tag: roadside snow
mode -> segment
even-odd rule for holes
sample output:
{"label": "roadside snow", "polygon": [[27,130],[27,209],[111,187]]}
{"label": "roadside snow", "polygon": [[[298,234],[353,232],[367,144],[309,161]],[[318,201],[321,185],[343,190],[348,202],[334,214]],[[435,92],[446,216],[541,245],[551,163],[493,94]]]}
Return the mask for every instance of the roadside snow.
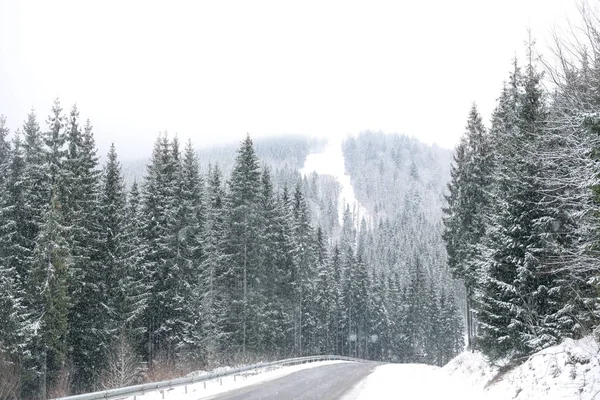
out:
{"label": "roadside snow", "polygon": [[443,367],[442,369],[451,376],[460,380],[474,387],[483,388],[496,376],[498,369],[490,365],[485,358],[480,352],[473,352],[465,351],[456,357]]}
{"label": "roadside snow", "polygon": [[[192,385],[188,385],[186,394],[186,387],[182,386],[165,391],[164,398],[162,391],[155,391],[140,395],[135,396],[135,400],[159,400],[163,399],[170,400],[193,400],[206,399],[221,393],[247,386],[279,378],[301,370],[333,364],[347,362],[345,361],[324,361],[283,367],[276,367],[262,368],[246,372],[242,374],[234,376],[229,376],[209,381],[196,383]],[[123,399],[124,400],[134,400],[134,395]],[[229,368],[224,366],[223,371]]]}
{"label": "roadside snow", "polygon": [[360,204],[356,197],[354,189],[351,182],[351,177],[345,173],[345,165],[341,139],[330,139],[323,152],[310,154],[306,158],[304,165],[300,172],[304,176],[308,175],[314,172],[323,175],[330,175],[337,179],[341,187],[341,191],[338,198],[338,217],[340,225],[343,223],[343,214],[347,203],[350,207],[351,211],[354,210],[356,214],[355,217],[356,228],[359,228],[360,221],[364,216],[368,223],[369,219],[368,210]]}
{"label": "roadside snow", "polygon": [[498,374],[498,368],[490,365],[480,353],[464,353],[460,355],[442,369],[452,377],[471,384],[480,389],[485,389],[487,399],[494,400],[506,399],[527,400],[541,399],[548,400],[571,399],[585,400],[600,399],[600,347],[594,338],[590,336],[580,340],[567,339],[559,345],[547,348],[531,356],[526,362],[503,375],[498,377],[496,383],[488,383]]}
{"label": "roadside snow", "polygon": [[387,364],[378,367],[350,393],[344,397],[344,400],[360,400],[375,399],[379,400],[403,398],[407,399],[434,400],[442,399],[449,400],[483,400],[483,391],[473,387],[460,380],[452,377],[438,367],[420,364]]}

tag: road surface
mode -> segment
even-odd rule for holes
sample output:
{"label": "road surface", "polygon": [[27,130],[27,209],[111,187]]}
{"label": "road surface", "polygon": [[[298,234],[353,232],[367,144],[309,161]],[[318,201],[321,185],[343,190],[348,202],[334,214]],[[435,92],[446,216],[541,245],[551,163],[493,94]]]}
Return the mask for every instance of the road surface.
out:
{"label": "road surface", "polygon": [[284,400],[339,399],[354,386],[369,375],[379,363],[363,363],[346,362],[310,368],[293,373],[277,379],[238,389],[210,397],[210,399],[219,400]]}

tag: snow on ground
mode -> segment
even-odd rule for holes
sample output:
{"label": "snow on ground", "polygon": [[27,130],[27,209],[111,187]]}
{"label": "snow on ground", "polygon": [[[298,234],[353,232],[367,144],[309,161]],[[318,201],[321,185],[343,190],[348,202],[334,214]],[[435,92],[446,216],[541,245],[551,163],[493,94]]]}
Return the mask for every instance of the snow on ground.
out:
{"label": "snow on ground", "polygon": [[341,225],[343,221],[343,214],[346,204],[350,205],[351,210],[356,206],[356,224],[358,225],[363,217],[369,222],[369,217],[368,212],[365,207],[360,204],[357,199],[351,181],[351,177],[345,173],[345,165],[341,139],[330,139],[327,144],[323,152],[310,154],[306,158],[304,165],[300,172],[304,176],[315,172],[321,175],[330,175],[336,178],[340,184],[341,190],[338,200],[338,218]]}
{"label": "snow on ground", "polygon": [[[136,395],[135,400],[156,400],[162,399],[169,400],[195,400],[206,399],[221,393],[247,386],[279,378],[304,369],[345,362],[347,361],[323,361],[290,366],[262,368],[250,371],[235,376],[229,376],[205,382],[200,382],[187,386],[187,394],[184,386],[177,387],[170,390],[165,391],[164,398],[162,391],[155,391],[142,395]],[[134,400],[133,395],[123,400]]]}
{"label": "snow on ground", "polygon": [[594,338],[590,336],[580,340],[567,339],[559,345],[547,348],[531,356],[526,362],[497,378],[494,382],[490,382],[498,373],[498,369],[489,365],[480,353],[464,353],[460,355],[442,369],[451,376],[480,389],[485,388],[486,399],[495,400],[506,399],[527,400],[542,399],[547,400],[572,399],[585,400],[600,399],[600,347]]}
{"label": "snow on ground", "polygon": [[479,352],[473,352],[465,351],[445,365],[442,369],[451,376],[452,376],[472,386],[479,388],[484,388],[496,375],[498,371],[497,367],[492,367],[486,360],[484,356]]}
{"label": "snow on ground", "polygon": [[484,395],[482,390],[471,386],[460,379],[454,378],[438,367],[421,364],[387,364],[376,367],[373,373],[360,383],[343,400],[362,400],[374,399],[381,400],[401,398],[405,399],[436,400],[440,399],[449,400],[482,400]]}

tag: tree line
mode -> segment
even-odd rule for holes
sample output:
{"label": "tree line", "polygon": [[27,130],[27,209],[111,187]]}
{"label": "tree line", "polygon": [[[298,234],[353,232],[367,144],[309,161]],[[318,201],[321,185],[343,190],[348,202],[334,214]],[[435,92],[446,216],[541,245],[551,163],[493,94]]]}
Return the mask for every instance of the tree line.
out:
{"label": "tree line", "polygon": [[461,349],[462,326],[453,293],[441,293],[426,282],[425,267],[416,254],[409,255],[411,282],[405,283],[395,274],[376,271],[367,264],[359,234],[347,208],[340,238],[327,238],[310,213],[301,181],[293,188],[274,186],[271,168],[261,165],[249,135],[241,144],[230,176],[226,179],[216,163],[202,173],[191,141],[181,148],[177,137],[158,136],[143,180],[126,187],[114,144],[100,168],[91,122],[82,123],[75,105],[66,117],[56,99],[43,132],[33,110],[10,140],[5,118],[0,118],[0,353],[0,398],[43,398],[127,385],[160,377],[160,370],[176,373],[233,362],[329,353],[379,360],[445,362]]}
{"label": "tree line", "polygon": [[598,18],[583,10],[588,42],[578,41],[582,46],[568,44],[565,37],[556,37],[556,64],[545,63],[548,80],[544,80],[531,38],[524,65],[516,60],[500,94],[489,129],[485,127],[475,105],[470,111],[465,134],[455,152],[445,218],[445,238],[451,269],[467,284],[468,330],[471,347],[479,349],[493,360],[518,361],[539,350],[558,343],[564,338],[578,338],[592,333],[598,325],[598,282],[600,259],[598,252],[598,214],[600,105],[598,94],[600,71],[600,45],[597,27]]}

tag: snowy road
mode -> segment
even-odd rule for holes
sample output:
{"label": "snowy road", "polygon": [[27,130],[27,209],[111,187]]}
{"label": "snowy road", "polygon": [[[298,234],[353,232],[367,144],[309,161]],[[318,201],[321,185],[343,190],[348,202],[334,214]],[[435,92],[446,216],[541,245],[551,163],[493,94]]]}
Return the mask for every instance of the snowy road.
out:
{"label": "snowy road", "polygon": [[361,363],[345,362],[336,364],[306,369],[288,375],[281,378],[227,392],[209,398],[217,400],[240,400],[244,399],[259,400],[267,400],[301,399],[305,400],[316,399],[340,399],[356,385],[369,375],[379,363]]}

